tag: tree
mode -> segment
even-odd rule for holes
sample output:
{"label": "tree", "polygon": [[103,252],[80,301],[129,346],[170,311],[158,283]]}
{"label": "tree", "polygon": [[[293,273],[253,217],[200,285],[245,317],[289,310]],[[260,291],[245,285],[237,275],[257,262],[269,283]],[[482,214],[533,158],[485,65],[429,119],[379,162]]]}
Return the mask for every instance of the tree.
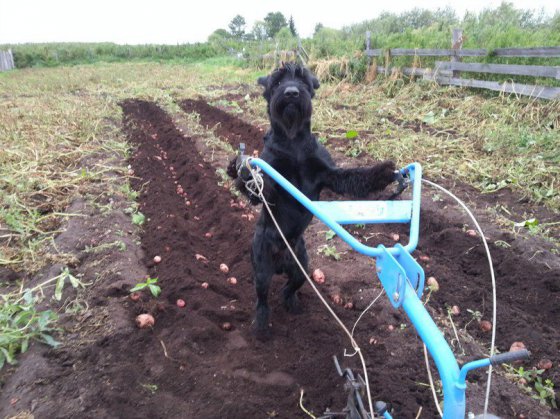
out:
{"label": "tree", "polygon": [[294,37],[297,37],[298,35],[297,31],[295,27],[295,23],[293,19],[293,16],[290,16],[289,23],[289,27],[290,31]]}
{"label": "tree", "polygon": [[230,32],[233,37],[241,39],[243,36],[245,32],[245,28],[246,22],[244,18],[240,15],[238,15],[233,18],[228,27],[229,27]]}
{"label": "tree", "polygon": [[266,26],[266,30],[268,38],[274,38],[277,33],[284,27],[288,25],[284,15],[280,12],[272,13],[271,11],[264,19],[264,21]]}
{"label": "tree", "polygon": [[261,21],[256,21],[254,24],[251,32],[255,40],[261,41],[267,39],[267,27],[265,22]]}
{"label": "tree", "polygon": [[314,36],[323,29],[324,25],[322,23],[318,23],[315,25],[314,32]]}

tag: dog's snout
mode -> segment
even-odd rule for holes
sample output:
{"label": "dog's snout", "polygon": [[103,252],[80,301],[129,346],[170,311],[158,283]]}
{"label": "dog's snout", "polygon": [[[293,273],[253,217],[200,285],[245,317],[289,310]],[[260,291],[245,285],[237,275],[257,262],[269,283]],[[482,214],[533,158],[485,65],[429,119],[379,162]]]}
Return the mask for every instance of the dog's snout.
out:
{"label": "dog's snout", "polygon": [[291,97],[296,98],[298,97],[300,93],[298,88],[294,86],[288,86],[284,91],[284,95],[287,97]]}

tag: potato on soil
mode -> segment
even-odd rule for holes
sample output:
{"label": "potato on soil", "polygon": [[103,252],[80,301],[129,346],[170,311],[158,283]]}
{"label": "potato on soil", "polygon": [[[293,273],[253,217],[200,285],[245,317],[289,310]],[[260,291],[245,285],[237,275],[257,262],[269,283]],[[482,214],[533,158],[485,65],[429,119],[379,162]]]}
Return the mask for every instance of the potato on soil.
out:
{"label": "potato on soil", "polygon": [[159,263],[160,263],[162,259],[161,256],[157,255],[153,258],[154,263],[158,264]]}
{"label": "potato on soil", "polygon": [[525,343],[518,341],[512,343],[509,350],[511,352],[526,349]]}
{"label": "potato on soil", "polygon": [[342,305],[343,303],[343,301],[340,295],[338,294],[334,294],[331,296],[331,300],[332,300],[334,304],[338,305]]}
{"label": "potato on soil", "polygon": [[315,269],[313,272],[312,277],[315,282],[319,284],[321,284],[325,283],[325,275],[321,269]]}
{"label": "potato on soil", "polygon": [[136,325],[140,328],[144,328],[153,327],[155,323],[155,321],[154,317],[150,314],[144,313],[145,314],[141,314],[136,317]]}
{"label": "potato on soil", "polygon": [[231,285],[236,285],[237,283],[237,279],[235,277],[231,277],[227,279],[227,282]]}
{"label": "potato on soil", "polygon": [[465,233],[469,236],[472,237],[476,237],[478,235],[476,231],[477,230],[471,229],[468,230],[467,229]]}
{"label": "potato on soil", "polygon": [[431,276],[426,281],[426,283],[431,291],[437,292],[439,289],[439,284],[435,277]]}
{"label": "potato on soil", "polygon": [[553,365],[551,360],[547,359],[542,359],[538,362],[537,367],[539,369],[548,370],[552,368]]}
{"label": "potato on soil", "polygon": [[451,307],[450,312],[452,315],[456,316],[460,314],[460,308],[456,305],[455,305]]}
{"label": "potato on soil", "polygon": [[492,329],[492,324],[490,321],[486,320],[481,320],[479,324],[480,329],[484,332],[490,332]]}
{"label": "potato on soil", "polygon": [[202,288],[207,289],[209,288],[209,286],[208,282],[203,282],[201,285]]}
{"label": "potato on soil", "polygon": [[224,273],[228,273],[229,272],[229,268],[225,263],[221,263],[223,264],[220,264],[220,271]]}
{"label": "potato on soil", "polygon": [[129,296],[130,299],[135,302],[139,301],[141,297],[141,294],[138,292],[132,292]]}
{"label": "potato on soil", "polygon": [[182,299],[177,299],[176,304],[179,308],[184,308],[186,304],[184,300]]}
{"label": "potato on soil", "polygon": [[232,330],[233,327],[231,323],[229,322],[224,322],[222,325],[222,329],[226,331],[228,331]]}

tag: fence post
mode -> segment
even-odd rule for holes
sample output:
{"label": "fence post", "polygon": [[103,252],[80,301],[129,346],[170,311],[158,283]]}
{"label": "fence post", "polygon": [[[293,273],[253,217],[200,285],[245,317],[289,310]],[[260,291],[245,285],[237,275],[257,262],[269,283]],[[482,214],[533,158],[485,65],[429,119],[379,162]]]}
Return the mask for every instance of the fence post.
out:
{"label": "fence post", "polygon": [[8,57],[10,69],[15,69],[15,64],[12,51],[10,48],[8,51]]}
{"label": "fence post", "polygon": [[[455,53],[462,48],[463,40],[463,33],[462,29],[458,28],[454,28],[452,31],[452,48],[454,51],[454,55],[451,56],[450,59],[451,62],[458,62],[462,59]],[[460,78],[460,71],[452,71],[452,78]]]}

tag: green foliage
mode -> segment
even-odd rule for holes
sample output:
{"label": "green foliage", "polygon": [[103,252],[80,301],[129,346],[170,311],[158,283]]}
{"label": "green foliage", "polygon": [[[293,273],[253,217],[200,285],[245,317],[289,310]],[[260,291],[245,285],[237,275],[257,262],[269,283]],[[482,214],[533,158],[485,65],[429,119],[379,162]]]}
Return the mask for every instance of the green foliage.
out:
{"label": "green foliage", "polygon": [[59,317],[53,310],[39,310],[36,305],[44,299],[45,289],[54,287],[54,298],[59,302],[62,298],[62,293],[67,279],[74,289],[87,286],[69,272],[68,268],[64,267],[59,275],[47,280],[32,288],[27,288],[15,293],[0,294],[0,370],[6,363],[15,364],[17,354],[26,352],[32,340],[42,342],[54,348],[60,344],[51,336],[56,330],[53,325]]}
{"label": "green foliage", "polygon": [[332,240],[336,235],[336,233],[332,230],[328,230],[325,234],[326,241],[327,240]]}
{"label": "green foliage", "polygon": [[158,280],[158,278],[147,278],[145,282],[141,282],[136,285],[131,289],[130,288],[130,292],[134,292],[144,290],[142,289],[148,288],[151,293],[154,297],[158,297],[159,296],[161,292],[161,288],[157,285],[156,284]]}
{"label": "green foliage", "polygon": [[504,364],[503,366],[509,376],[521,386],[524,390],[530,394],[532,398],[539,400],[542,405],[547,405],[555,409],[558,409],[554,387],[554,382],[550,379],[546,379],[543,381],[542,375],[545,370],[543,369],[532,369],[526,370],[523,366],[516,368],[508,364]]}
{"label": "green foliage", "polygon": [[16,364],[16,355],[27,351],[31,340],[43,342],[54,347],[60,345],[51,335],[54,330],[53,324],[58,318],[57,314],[51,310],[39,311],[36,307],[37,297],[30,293],[26,293],[22,301],[14,301],[3,294],[0,304],[0,370],[6,363],[11,364]]}
{"label": "green foliage", "polygon": [[132,214],[132,220],[133,224],[140,226],[144,224],[145,220],[145,218],[144,214],[139,211],[138,211]]}
{"label": "green foliage", "polygon": [[232,20],[228,26],[229,29],[232,36],[235,38],[241,39],[245,33],[245,29],[246,23],[245,19],[240,15],[236,15]]}
{"label": "green foliage", "polygon": [[279,31],[283,28],[288,26],[285,16],[280,12],[274,12],[268,13],[264,20],[266,26],[267,36],[270,38],[274,38]]}
{"label": "green foliage", "polygon": [[330,245],[323,245],[318,248],[318,254],[321,254],[325,256],[325,257],[329,257],[337,261],[341,259],[341,254],[339,253],[334,245],[328,246]]}
{"label": "green foliage", "polygon": [[62,65],[72,65],[84,63],[131,61],[138,60],[158,61],[163,60],[174,60],[188,62],[193,62],[216,56],[224,52],[223,46],[208,41],[208,43],[202,43],[179,45],[119,45],[111,43],[60,43],[38,44],[24,44],[0,46],[0,50],[11,48],[13,52],[16,68],[37,67],[52,67]]}
{"label": "green foliage", "polygon": [[294,16],[290,16],[290,18],[288,24],[290,32],[291,32],[292,36],[297,37],[298,35],[295,25],[295,23],[293,17]]}

